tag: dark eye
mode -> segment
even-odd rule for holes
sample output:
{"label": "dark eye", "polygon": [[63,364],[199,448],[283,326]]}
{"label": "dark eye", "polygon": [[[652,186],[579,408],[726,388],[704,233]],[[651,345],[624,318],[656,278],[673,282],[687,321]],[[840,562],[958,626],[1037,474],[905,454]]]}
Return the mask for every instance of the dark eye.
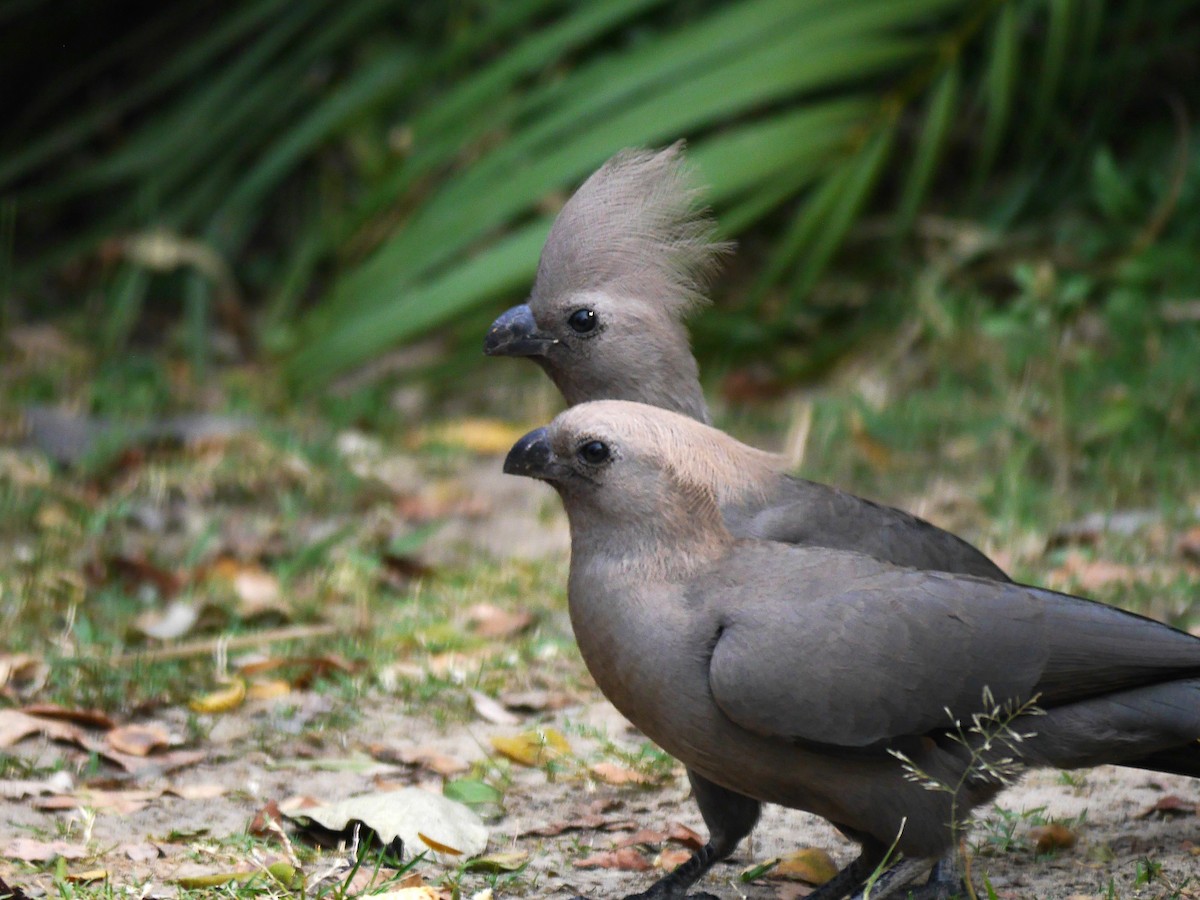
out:
{"label": "dark eye", "polygon": [[590,465],[598,465],[608,460],[610,456],[610,451],[608,446],[604,443],[600,441],[591,441],[581,445],[578,450],[578,455],[581,460]]}
{"label": "dark eye", "polygon": [[582,308],[573,312],[568,319],[568,325],[577,333],[584,334],[593,331],[598,323],[597,318],[593,310]]}

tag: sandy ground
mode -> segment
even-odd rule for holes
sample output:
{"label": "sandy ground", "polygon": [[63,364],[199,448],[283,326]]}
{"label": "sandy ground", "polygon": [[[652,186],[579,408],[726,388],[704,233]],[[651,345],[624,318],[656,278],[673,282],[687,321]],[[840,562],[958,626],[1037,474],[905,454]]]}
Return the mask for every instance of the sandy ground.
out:
{"label": "sandy ground", "polygon": [[[229,847],[219,848],[220,839],[242,833],[263,804],[304,794],[324,801],[414,783],[440,791],[441,778],[426,769],[396,766],[367,771],[326,771],[304,760],[346,758],[366,748],[387,759],[426,747],[468,764],[485,757],[491,736],[545,723],[565,730],[579,756],[592,748],[580,734],[579,723],[598,725],[617,742],[638,745],[638,735],[597,693],[570,707],[505,726],[480,721],[439,727],[427,718],[405,716],[386,695],[374,699],[351,731],[330,734],[316,747],[301,735],[305,719],[327,711],[331,700],[315,695],[249,704],[218,719],[204,744],[207,760],[172,773],[151,772],[108,785],[123,790],[218,784],[228,789],[222,796],[200,800],[161,795],[132,811],[99,810],[93,815],[35,809],[28,800],[0,800],[0,847],[17,838],[84,842],[93,856],[69,862],[68,871],[105,867],[120,896],[178,897],[172,880],[187,872],[228,870]],[[993,810],[974,828],[969,841],[975,887],[986,898],[985,879],[999,898],[1067,898],[1200,897],[1200,781],[1104,767],[1068,782],[1053,772],[1035,772],[999,797],[998,806],[1009,812],[1014,847],[996,839],[1004,830],[1004,816]],[[496,896],[618,897],[646,887],[658,872],[575,867],[579,860],[617,845],[634,828],[663,829],[675,821],[704,833],[681,772],[660,787],[614,786],[572,777],[549,778],[543,769],[514,767],[503,815],[489,822],[491,851],[521,850],[530,856],[521,880],[496,884]],[[851,860],[855,849],[824,822],[798,811],[769,808],[750,841],[705,880],[704,887],[724,898],[792,898],[808,893],[803,885],[767,879],[746,885],[737,876],[745,866],[807,846],[826,848],[840,864]],[[561,520],[545,514],[548,492],[521,479],[495,479],[490,465],[471,486],[481,492],[501,491],[506,520],[475,522],[442,538],[492,554],[517,548],[522,556],[563,553],[566,537]],[[1034,854],[1031,830],[1041,818],[1068,820],[1078,842],[1049,856]],[[87,761],[81,750],[32,738],[16,745],[15,752],[44,766],[61,761],[69,771]],[[48,875],[0,858],[0,878],[34,896],[59,896]],[[185,711],[175,710],[157,718],[183,734]],[[1179,798],[1171,815],[1146,812],[1172,795]],[[480,890],[489,883],[484,875],[468,875],[463,892]],[[1144,883],[1145,859],[1154,863],[1156,878]],[[149,845],[156,858],[134,861]],[[444,870],[429,865],[424,871],[432,879]],[[172,830],[194,832],[171,839]],[[573,821],[583,827],[560,829]]]}

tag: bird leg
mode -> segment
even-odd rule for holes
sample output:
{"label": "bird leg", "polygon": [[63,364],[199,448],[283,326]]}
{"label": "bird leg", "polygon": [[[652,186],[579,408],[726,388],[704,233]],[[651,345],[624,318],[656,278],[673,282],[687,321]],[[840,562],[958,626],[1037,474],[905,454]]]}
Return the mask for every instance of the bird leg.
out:
{"label": "bird leg", "polygon": [[842,900],[862,888],[868,878],[887,857],[888,848],[867,836],[856,834],[844,828],[839,829],[861,843],[862,848],[859,856],[839,871],[834,877],[817,888],[806,896],[805,900]]}
{"label": "bird leg", "polygon": [[[744,837],[748,835],[758,820],[761,810],[761,803],[751,798],[732,792],[709,781],[693,771],[687,770],[697,804],[710,834],[709,841],[686,861],[642,892],[627,896],[623,900],[680,900],[690,896],[690,900],[718,900],[713,895],[703,892],[690,895],[686,891],[717,862],[729,856]],[[572,900],[585,900],[577,897]]]}
{"label": "bird leg", "polygon": [[[870,887],[869,892],[864,884],[860,890],[852,896],[850,900],[886,900],[890,898],[922,898],[930,900],[924,892],[927,884],[916,889],[908,888],[912,881],[930,868],[930,861],[926,858],[902,858],[883,871]],[[815,896],[810,893],[809,898]]]}

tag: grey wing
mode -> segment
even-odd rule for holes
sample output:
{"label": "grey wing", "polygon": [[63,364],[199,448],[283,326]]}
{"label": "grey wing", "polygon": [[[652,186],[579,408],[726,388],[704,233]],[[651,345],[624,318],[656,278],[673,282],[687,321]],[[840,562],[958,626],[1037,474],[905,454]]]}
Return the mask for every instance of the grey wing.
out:
{"label": "grey wing", "polygon": [[1007,582],[1008,576],[980,551],[963,539],[907,512],[873,502],[829,486],[789,476],[781,476],[777,488],[767,500],[728,508],[725,513],[732,532],[739,536],[810,546],[820,546],[867,554],[897,565],[930,570],[960,573]]}
{"label": "grey wing", "polygon": [[1038,696],[1038,705],[1060,705],[1113,690],[1175,677],[1200,665],[1200,641],[1158,623],[1095,603],[1035,589],[972,578],[886,567],[850,554],[749,543],[736,564],[742,571],[728,574],[726,584],[739,583],[739,597],[722,599],[712,593],[703,600],[720,605],[721,629],[710,659],[710,690],[725,715],[752,732],[846,747],[866,747],[898,737],[944,729],[984,709],[985,687],[997,702],[1021,703]]}

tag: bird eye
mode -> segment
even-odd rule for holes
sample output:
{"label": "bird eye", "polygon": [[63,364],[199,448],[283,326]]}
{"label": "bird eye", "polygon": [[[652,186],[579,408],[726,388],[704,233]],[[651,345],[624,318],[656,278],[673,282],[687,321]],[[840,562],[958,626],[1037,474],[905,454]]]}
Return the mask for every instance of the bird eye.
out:
{"label": "bird eye", "polygon": [[568,319],[568,324],[576,333],[583,334],[589,333],[595,329],[598,323],[595,312],[590,309],[582,308],[573,312]]}
{"label": "bird eye", "polygon": [[580,459],[584,462],[590,465],[598,465],[603,463],[609,459],[610,455],[609,447],[604,443],[600,441],[590,441],[581,445],[577,451]]}

